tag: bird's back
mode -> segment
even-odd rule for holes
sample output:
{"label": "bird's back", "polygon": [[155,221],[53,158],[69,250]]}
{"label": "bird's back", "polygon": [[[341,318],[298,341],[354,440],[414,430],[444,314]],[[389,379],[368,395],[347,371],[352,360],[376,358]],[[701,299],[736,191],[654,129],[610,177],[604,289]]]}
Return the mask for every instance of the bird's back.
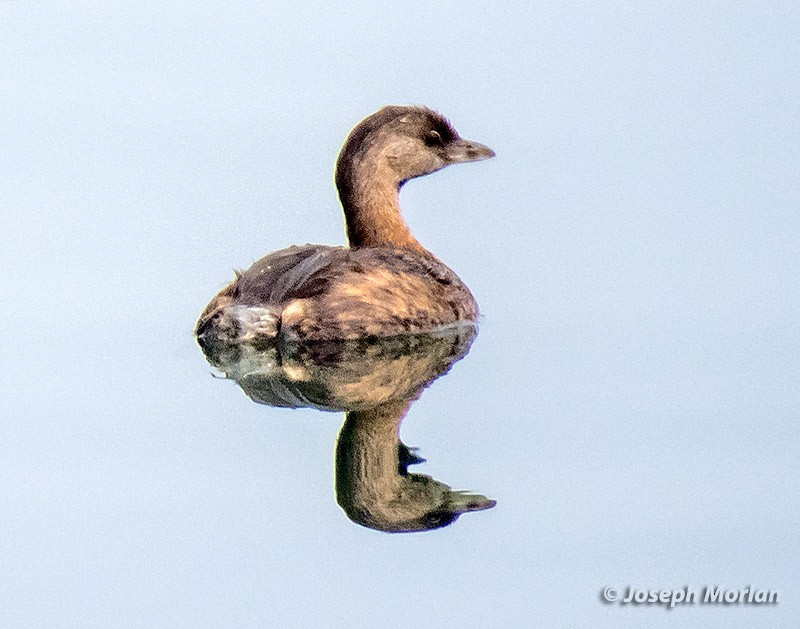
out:
{"label": "bird's back", "polygon": [[383,336],[430,331],[461,321],[474,321],[478,315],[477,305],[469,290],[453,271],[430,254],[385,247],[344,248],[315,245],[293,246],[270,254],[242,273],[211,302],[198,323],[198,336],[230,341],[265,340],[282,336],[287,340],[349,339],[370,336]]}

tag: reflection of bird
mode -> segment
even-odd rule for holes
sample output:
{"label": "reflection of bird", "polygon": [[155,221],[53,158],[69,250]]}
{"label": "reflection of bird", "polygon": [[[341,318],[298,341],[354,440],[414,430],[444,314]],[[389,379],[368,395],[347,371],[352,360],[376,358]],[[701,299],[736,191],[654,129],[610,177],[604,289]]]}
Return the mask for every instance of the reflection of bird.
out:
{"label": "reflection of bird", "polygon": [[235,380],[249,397],[257,402],[274,406],[295,407],[312,407],[324,410],[360,410],[372,408],[390,400],[415,398],[425,387],[448,371],[452,364],[466,355],[477,332],[474,323],[451,326],[434,334],[409,334],[390,337],[324,341],[297,344],[256,346],[245,343],[212,343],[204,347],[207,359],[230,379]]}
{"label": "reflection of bird", "polygon": [[361,525],[389,532],[418,531],[441,527],[451,523],[462,513],[492,508],[496,502],[480,495],[452,490],[449,486],[426,475],[409,473],[408,467],[424,460],[399,440],[400,425],[410,406],[426,388],[467,354],[478,330],[472,323],[466,323],[427,334],[283,344],[213,343],[204,347],[208,360],[238,384],[254,401],[274,406],[311,407],[326,410],[345,410],[347,414],[336,447],[336,487],[337,501],[350,518]]}
{"label": "reflection of bird", "polygon": [[350,248],[310,245],[292,247],[267,255],[241,274],[209,303],[197,324],[196,333],[201,346],[215,341],[248,342],[281,338],[286,340],[343,339],[429,331],[459,321],[474,321],[479,313],[473,297],[459,277],[415,239],[400,214],[398,189],[411,178],[429,174],[451,164],[485,159],[495,155],[488,147],[461,138],[445,118],[428,108],[416,106],[389,106],[364,119],[348,136],[337,162],[336,181],[345,216]]}
{"label": "reflection of bird", "polygon": [[455,521],[462,513],[493,508],[497,502],[482,495],[453,490],[449,486],[427,475],[408,473],[408,465],[423,461],[400,441],[398,434],[400,424],[412,401],[393,401],[369,410],[349,412],[338,439],[336,457],[336,484],[337,500],[350,519],[364,526],[388,532],[408,532],[428,530],[443,527]]}

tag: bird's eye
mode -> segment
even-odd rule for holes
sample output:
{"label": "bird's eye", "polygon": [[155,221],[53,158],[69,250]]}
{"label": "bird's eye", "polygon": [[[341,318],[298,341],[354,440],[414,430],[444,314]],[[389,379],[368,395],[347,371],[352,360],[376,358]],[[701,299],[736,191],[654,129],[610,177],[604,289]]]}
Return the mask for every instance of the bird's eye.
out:
{"label": "bird's eye", "polygon": [[443,141],[442,136],[436,130],[432,130],[428,132],[425,138],[426,145],[431,146],[443,146]]}

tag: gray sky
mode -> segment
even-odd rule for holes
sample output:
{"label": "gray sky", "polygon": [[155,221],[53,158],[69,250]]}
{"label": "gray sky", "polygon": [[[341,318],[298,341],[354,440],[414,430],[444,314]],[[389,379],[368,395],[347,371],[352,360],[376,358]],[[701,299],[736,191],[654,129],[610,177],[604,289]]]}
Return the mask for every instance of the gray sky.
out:
{"label": "gray sky", "polygon": [[[7,320],[0,333],[3,381],[0,399],[0,625],[14,627],[404,626],[411,622],[425,626],[780,626],[800,615],[797,534],[800,517],[800,281],[800,14],[796,3],[351,3],[341,9],[328,3],[108,2],[0,1],[0,296]],[[402,428],[403,439],[429,460],[418,471],[498,500],[498,506],[427,534],[389,536],[355,526],[334,503],[332,453],[341,415],[254,405],[232,383],[214,380],[190,333],[200,310],[233,273],[269,251],[297,242],[344,243],[343,223],[332,183],[333,161],[348,131],[362,117],[388,103],[423,103],[447,115],[462,135],[495,148],[497,159],[452,168],[406,185],[401,196],[406,217],[420,240],[456,270],[475,292],[485,318],[471,353],[417,402]],[[603,587],[677,588],[685,585],[777,589],[779,606],[606,606],[598,598]]]}

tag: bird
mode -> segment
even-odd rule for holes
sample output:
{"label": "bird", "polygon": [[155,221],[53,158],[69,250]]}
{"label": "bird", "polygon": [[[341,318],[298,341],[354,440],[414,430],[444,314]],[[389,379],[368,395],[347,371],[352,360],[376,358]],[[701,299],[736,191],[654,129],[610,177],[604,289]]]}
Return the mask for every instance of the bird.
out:
{"label": "bird", "polygon": [[385,106],[358,123],[347,137],[336,162],[335,181],[344,214],[349,247],[309,244],[292,246],[267,255],[242,272],[208,304],[196,324],[195,335],[202,348],[215,343],[295,343],[391,336],[429,332],[463,322],[475,322],[480,312],[471,291],[457,275],[414,237],[400,211],[399,191],[411,179],[433,173],[449,165],[488,159],[496,154],[488,146],[462,138],[446,118],[428,107],[416,105]]}

